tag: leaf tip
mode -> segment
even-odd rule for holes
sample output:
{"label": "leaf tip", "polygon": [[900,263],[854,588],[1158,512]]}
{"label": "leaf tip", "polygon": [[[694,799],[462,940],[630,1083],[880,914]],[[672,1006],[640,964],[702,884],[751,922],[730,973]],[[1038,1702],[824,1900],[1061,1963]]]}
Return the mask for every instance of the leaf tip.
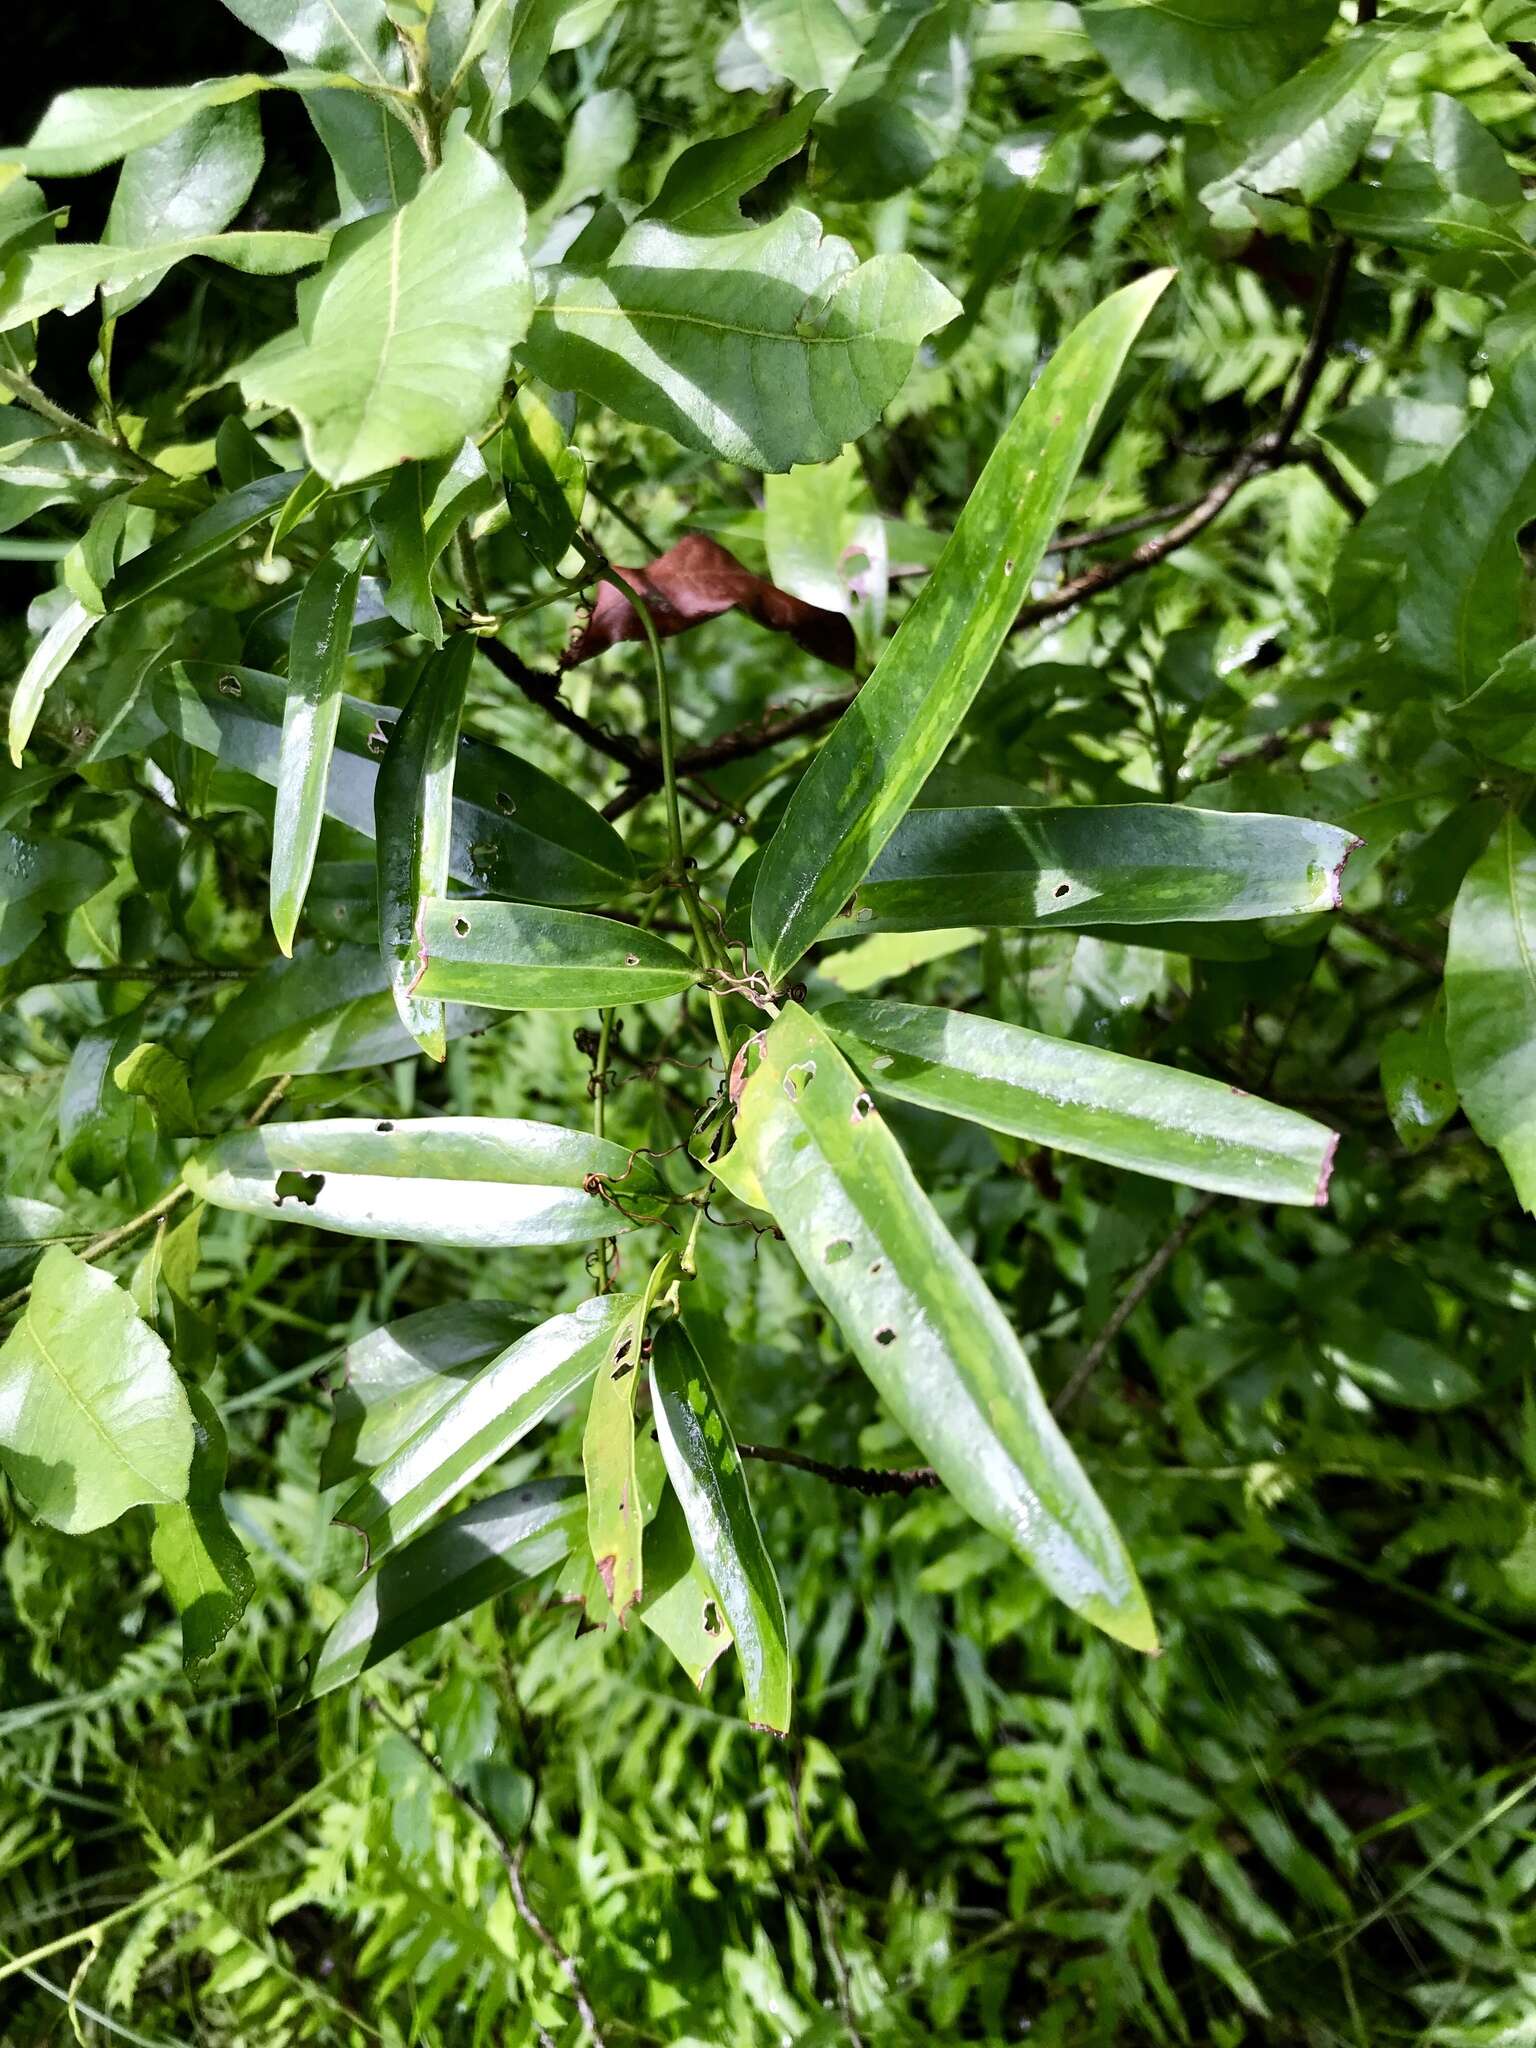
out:
{"label": "leaf tip", "polygon": [[1314,1199],[1315,1207],[1324,1208],[1328,1205],[1331,1180],[1335,1165],[1340,1138],[1340,1133],[1330,1130],[1321,1165]]}

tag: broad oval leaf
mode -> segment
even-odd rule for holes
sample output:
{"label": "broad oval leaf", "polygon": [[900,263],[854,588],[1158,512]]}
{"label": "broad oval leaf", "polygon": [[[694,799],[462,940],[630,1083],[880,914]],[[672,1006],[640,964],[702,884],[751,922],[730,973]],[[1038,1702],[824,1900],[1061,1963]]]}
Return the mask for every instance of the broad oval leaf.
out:
{"label": "broad oval leaf", "polygon": [[858,264],[849,243],[825,233],[815,216],[794,207],[767,224],[720,235],[689,235],[657,220],[639,220],[593,270],[557,265],[539,274],[539,300],[517,355],[555,388],[581,390],[626,418],[665,430],[684,445],[763,471],[829,459],[868,430],[907,378],[920,343],[959,311],[956,300],[908,254],[884,254]]}
{"label": "broad oval leaf", "polygon": [[[649,1162],[590,1134],[527,1120],[476,1116],[400,1120],[336,1119],[268,1126],[223,1137],[186,1162],[183,1172],[194,1192],[215,1206],[362,1236],[469,1247],[583,1243],[618,1234],[635,1222],[653,1221],[661,1209],[662,1185]],[[621,1209],[584,1185],[596,1176],[612,1186]]]}
{"label": "broad oval leaf", "polygon": [[742,1668],[748,1717],[755,1726],[787,1734],[791,1718],[792,1670],[783,1597],[753,1511],[734,1438],[699,1354],[681,1322],[674,1318],[656,1332],[649,1364],[654,1421],[671,1485],[683,1508],[697,1556],[733,1633]]}
{"label": "broad oval leaf", "polygon": [[1241,111],[1290,76],[1325,36],[1338,11],[1337,0],[1294,0],[1278,8],[1268,0],[1091,0],[1082,8],[1082,23],[1125,92],[1165,120],[1204,119]]}
{"label": "broad oval leaf", "polygon": [[818,1021],[791,1002],[761,1039],[759,1063],[740,1091],[735,1147],[718,1164],[721,1177],[743,1200],[768,1209],[886,1405],[967,1512],[1034,1567],[1047,1587],[1075,1611],[1134,1649],[1154,1650],[1156,1633],[1135,1569],[1108,1515],[1050,1412],[1024,1352],[992,1295],[945,1228],[861,1082]]}
{"label": "broad oval leaf", "polygon": [[444,999],[496,1009],[590,1009],[654,1000],[681,993],[698,982],[699,968],[676,948],[646,930],[611,919],[543,907],[483,900],[429,899],[423,903],[418,925],[422,965],[415,992],[423,999]]}
{"label": "broad oval leaf", "polygon": [[500,1301],[447,1301],[395,1320],[349,1343],[342,1357],[342,1378],[332,1395],[333,1423],[321,1462],[320,1483],[323,1490],[372,1470],[394,1456],[471,1378],[534,1324],[528,1312]]}
{"label": "broad oval leaf", "polygon": [[227,1436],[216,1410],[200,1387],[187,1390],[196,1435],[186,1500],[156,1506],[150,1554],[182,1622],[183,1664],[190,1671],[208,1660],[243,1616],[255,1589],[254,1575],[245,1550],[230,1522],[222,1500],[227,1464]]}
{"label": "broad oval leaf", "polygon": [[334,486],[351,483],[407,460],[450,454],[488,416],[505,379],[512,345],[527,327],[532,292],[523,247],[525,216],[522,200],[498,163],[462,133],[448,141],[441,164],[398,212],[343,230],[319,279],[303,325],[266,346],[237,372],[248,403],[279,406],[299,418],[311,466]]}
{"label": "broad oval leaf", "polygon": [[40,1520],[73,1535],[106,1526],[136,1505],[185,1500],[194,1445],[193,1417],[163,1341],[140,1317],[128,1293],[103,1272],[56,1243],[42,1255],[21,1318],[0,1350],[0,1465]]}
{"label": "broad oval leaf", "polygon": [[580,1481],[571,1477],[533,1481],[471,1505],[404,1549],[390,1556],[365,1584],[323,1641],[309,1680],[307,1696],[313,1699],[340,1688],[419,1636],[501,1594],[519,1590],[560,1562],[580,1539],[585,1505]]}
{"label": "broad oval leaf", "polygon": [[1324,1205],[1338,1136],[1326,1126],[1219,1081],[985,1018],[904,1003],[845,1001],[818,1012],[818,1019],[876,1091],[1064,1151],[1190,1186],[1266,1201]]}
{"label": "broad oval leaf", "polygon": [[753,943],[771,982],[778,984],[846,902],[912,804],[966,714],[1016,616],[1130,347],[1171,275],[1164,270],[1124,288],[1089,314],[1062,345],[1015,415],[964,508],[939,562],[866,682],[799,784],[767,853],[753,894]]}
{"label": "broad oval leaf", "polygon": [[[469,887],[523,900],[573,905],[602,904],[633,887],[634,869],[629,851],[607,820],[559,782],[499,747],[461,738],[455,774],[449,875]],[[189,744],[218,755],[222,764],[275,785],[287,685],[281,677],[244,666],[189,661],[155,680],[155,706],[168,727]],[[326,814],[373,838],[378,767],[399,710],[343,698],[326,793]]]}
{"label": "broad oval leaf", "polygon": [[1536,1212],[1536,840],[1511,813],[1464,878],[1453,909],[1445,969],[1446,1035],[1455,1086],[1468,1117],[1480,1137],[1499,1151],[1525,1209]]}
{"label": "broad oval leaf", "polygon": [[[132,152],[119,175],[103,239],[110,244],[136,248],[157,241],[219,232],[235,218],[249,197],[264,160],[261,124],[255,101],[250,98],[204,107],[169,135]],[[103,310],[115,319],[145,299],[160,280],[152,275],[110,296]]]}
{"label": "broad oval leaf", "polygon": [[612,1354],[639,1303],[635,1296],[611,1294],[591,1298],[569,1314],[557,1315],[518,1338],[444,1402],[400,1449],[374,1470],[338,1510],[334,1520],[361,1533],[370,1564],[416,1533],[438,1510],[517,1443],[559,1404],[582,1387]]}

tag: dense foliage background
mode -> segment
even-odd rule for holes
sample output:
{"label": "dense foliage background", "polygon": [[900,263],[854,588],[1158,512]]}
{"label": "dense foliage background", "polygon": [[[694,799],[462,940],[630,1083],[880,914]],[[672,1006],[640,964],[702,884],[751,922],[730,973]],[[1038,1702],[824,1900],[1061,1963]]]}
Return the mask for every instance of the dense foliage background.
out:
{"label": "dense foliage background", "polygon": [[[465,1296],[571,1308],[592,1285],[571,1251],[464,1252],[293,1229],[224,1210],[96,1254],[166,1326],[229,1434],[224,1506],[253,1574],[245,1613],[191,1673],[145,1507],[84,1536],[49,1528],[0,1482],[0,2031],[7,2043],[925,2043],[1536,2042],[1536,1793],[1530,1624],[1536,1609],[1536,1408],[1529,1393],[1536,848],[1529,836],[1536,447],[1535,8],[1306,4],[581,0],[499,133],[497,152],[557,255],[604,201],[638,212],[685,144],[751,127],[831,89],[811,131],[748,192],[749,219],[805,204],[862,256],[909,251],[959,299],[854,452],[774,480],[591,402],[576,417],[594,545],[634,565],[701,531],[778,585],[853,617],[865,672],[1041,367],[1088,309],[1157,265],[1177,271],[1121,378],[1032,595],[945,761],[947,802],[1082,805],[1156,801],[1320,819],[1358,836],[1337,911],[1161,932],[969,929],[881,934],[812,956],[811,989],[951,1005],[1211,1077],[1317,1117],[1342,1135],[1326,1207],[1278,1206],[1198,1192],[893,1103],[884,1106],[922,1182],[1008,1312],[1138,1566],[1164,1645],[1151,1661],[1080,1622],[941,1489],[866,1493],[863,1473],[917,1462],[781,1243],[747,1226],[704,1230],[687,1309],[739,1438],[842,1473],[749,1460],[753,1500],[783,1587],[798,1688],[787,1740],[750,1729],[730,1659],[698,1694],[648,1631],[584,1625],[579,1574],[481,1607],[315,1703],[294,1704],[358,1565],[322,1468],[342,1347],[390,1318]],[[126,1051],[154,1041],[219,1077],[218,1129],[258,1116],[478,1114],[586,1123],[595,1061],[621,1144],[677,1145],[719,1079],[703,1003],[628,1009],[603,1067],[592,1014],[529,1010],[425,1059],[309,1072],[269,1005],[271,800],[169,731],[130,619],[109,615],[50,684],[20,763],[0,768],[0,830],[77,856],[40,896],[14,861],[0,894],[2,1288],[21,1288],[44,1236],[92,1247],[175,1185],[174,1078],[135,1096],[111,1079]],[[15,677],[65,604],[131,558],[103,503],[164,532],[224,489],[239,419],[285,467],[306,460],[291,421],[228,376],[294,319],[293,281],[190,256],[102,336],[98,306],[0,333],[2,646]],[[848,687],[834,666],[734,612],[668,643],[685,769],[687,845],[712,900],[764,839]],[[469,677],[472,728],[616,814],[641,869],[666,861],[649,663],[633,642],[555,677],[578,609],[569,598],[508,624]],[[81,10],[22,10],[29,91],[194,81],[295,59],[311,9],[234,0],[109,35]],[[276,546],[265,528],[150,605],[152,652],[255,662],[246,633],[355,516],[326,505]],[[260,95],[264,161],[236,228],[301,234],[338,218],[333,171],[297,92]],[[502,617],[550,581],[505,525],[439,571],[444,603]],[[327,825],[299,951],[339,977],[363,913],[346,886],[353,836]],[[70,242],[108,234],[115,164],[42,187]],[[581,1468],[581,1403],[496,1467],[498,1484]],[[399,702],[399,634],[352,648],[349,691]],[[146,487],[137,448],[186,488]],[[0,282],[14,312],[26,236]]]}

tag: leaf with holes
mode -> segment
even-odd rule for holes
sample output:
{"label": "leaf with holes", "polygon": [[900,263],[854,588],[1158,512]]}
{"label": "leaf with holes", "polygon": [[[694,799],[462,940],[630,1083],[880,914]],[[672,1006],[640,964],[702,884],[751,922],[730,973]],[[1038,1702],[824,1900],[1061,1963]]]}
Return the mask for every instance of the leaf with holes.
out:
{"label": "leaf with holes", "polygon": [[916,798],[976,696],[1009,631],[1133,342],[1170,278],[1164,270],[1124,288],[1089,314],[1064,342],[1017,411],[969,498],[937,565],[864,685],[799,783],[764,858],[752,899],[752,940],[771,982],[778,985],[856,889]]}
{"label": "leaf with holes", "polygon": [[432,1117],[403,1120],[338,1119],[270,1126],[221,1138],[186,1162],[183,1175],[194,1192],[216,1207],[363,1236],[472,1248],[589,1243],[655,1219],[663,1208],[664,1187],[649,1162],[597,1137],[541,1122],[491,1117]]}
{"label": "leaf with holes", "polygon": [[368,1563],[376,1561],[414,1534],[448,1501],[507,1452],[611,1359],[639,1304],[634,1296],[610,1294],[589,1299],[571,1313],[555,1316],[521,1336],[448,1397],[404,1445],[372,1471],[336,1513],[335,1520],[363,1535]]}
{"label": "leaf with holes", "polygon": [[709,1671],[734,1641],[732,1633],[710,1581],[701,1567],[682,1505],[669,1485],[655,1514],[644,1530],[645,1594],[636,1611],[645,1627],[656,1635],[696,1687],[701,1687]]}
{"label": "leaf with holes", "polygon": [[587,1544],[609,1603],[622,1626],[643,1591],[642,1543],[645,1517],[636,1457],[636,1391],[643,1378],[643,1356],[648,1302],[644,1297],[596,1372],[583,1435],[582,1461],[588,1499]]}
{"label": "leaf with holes", "polygon": [[671,1486],[682,1506],[700,1565],[730,1626],[741,1663],[748,1718],[757,1726],[787,1734],[791,1717],[792,1670],[783,1597],[756,1520],[732,1432],[699,1354],[681,1322],[674,1319],[656,1331],[650,1362],[650,1383],[655,1423]]}
{"label": "leaf with holes", "polygon": [[681,993],[699,982],[699,968],[675,947],[636,926],[576,912],[511,903],[428,898],[422,905],[419,922],[422,969],[416,987],[422,1000],[441,999],[498,1009],[588,1009],[655,1000]]}
{"label": "leaf with holes", "polygon": [[819,1022],[791,1002],[760,1041],[758,1064],[739,1091],[736,1147],[719,1163],[719,1174],[743,1200],[769,1211],[887,1406],[967,1513],[1030,1563],[1057,1598],[1117,1639],[1146,1652],[1157,1647],[1154,1625],[1132,1563],[1110,1518],[1045,1403],[1027,1358],[980,1275],[951,1238],[858,1077]]}

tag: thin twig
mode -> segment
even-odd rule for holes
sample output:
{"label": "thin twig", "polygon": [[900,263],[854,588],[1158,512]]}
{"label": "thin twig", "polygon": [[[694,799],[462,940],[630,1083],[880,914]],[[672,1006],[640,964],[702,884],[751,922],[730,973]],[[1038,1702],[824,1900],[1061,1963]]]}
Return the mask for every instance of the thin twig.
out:
{"label": "thin twig", "polygon": [[1052,1404],[1053,1412],[1059,1419],[1073,1406],[1126,1325],[1173,1259],[1184,1249],[1219,1197],[1210,1193],[1201,1196],[1171,1233],[1167,1236],[1141,1268],[1090,1345],[1073,1373]]}
{"label": "thin twig", "polygon": [[932,1467],[881,1469],[834,1465],[784,1447],[739,1443],[737,1449],[743,1457],[802,1471],[868,1497],[896,1496],[907,1497],[918,1490],[938,1487],[941,1482]]}
{"label": "thin twig", "polygon": [[7,390],[22,404],[70,438],[90,445],[110,454],[144,476],[165,476],[159,466],[130,447],[95,428],[50,398],[24,370],[0,366],[0,386]]}
{"label": "thin twig", "polygon": [[531,702],[589,747],[635,772],[652,766],[645,750],[633,739],[611,733],[577,713],[561,696],[557,677],[529,667],[513,650],[494,638],[481,637],[478,650]]}

